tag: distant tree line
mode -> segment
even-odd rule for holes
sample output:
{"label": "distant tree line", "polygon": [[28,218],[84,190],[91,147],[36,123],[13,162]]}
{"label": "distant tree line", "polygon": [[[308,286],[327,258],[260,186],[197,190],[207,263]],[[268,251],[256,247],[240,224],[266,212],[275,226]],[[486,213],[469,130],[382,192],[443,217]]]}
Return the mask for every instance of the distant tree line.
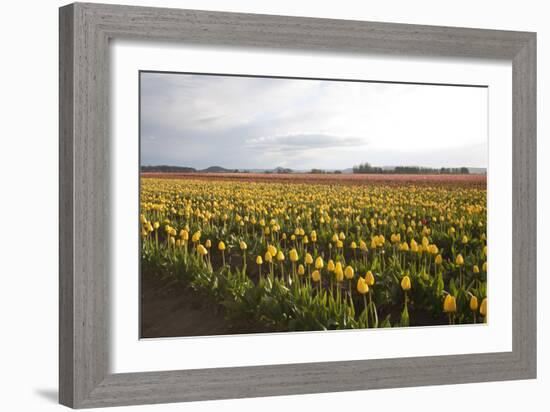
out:
{"label": "distant tree line", "polygon": [[167,173],[192,173],[197,171],[195,168],[189,167],[174,166],[162,165],[157,165],[153,166],[141,166],[140,168],[141,172],[146,172]]}
{"label": "distant tree line", "polygon": [[389,169],[384,169],[380,167],[374,167],[367,162],[354,166],[352,170],[354,174],[469,174],[470,172],[467,167],[453,168],[432,168],[413,166],[399,166]]}
{"label": "distant tree line", "polygon": [[342,174],[342,171],[340,170],[335,170],[329,171],[322,169],[315,168],[311,169],[309,173],[312,174]]}
{"label": "distant tree line", "polygon": [[293,170],[289,168],[277,167],[277,168],[270,170],[264,170],[264,173],[267,174],[273,174],[271,173],[278,174],[289,174],[294,172]]}

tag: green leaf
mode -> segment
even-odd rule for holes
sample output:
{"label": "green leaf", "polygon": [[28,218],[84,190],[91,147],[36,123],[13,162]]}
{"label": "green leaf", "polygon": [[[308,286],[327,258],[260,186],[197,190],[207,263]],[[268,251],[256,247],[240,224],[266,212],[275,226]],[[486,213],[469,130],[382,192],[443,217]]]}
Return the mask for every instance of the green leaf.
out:
{"label": "green leaf", "polygon": [[456,297],[458,293],[458,290],[456,286],[455,281],[454,279],[451,279],[449,284],[449,288],[450,294]]}
{"label": "green leaf", "polygon": [[388,328],[392,327],[390,319],[391,317],[392,316],[388,314],[385,319],[384,319],[380,325],[381,328]]}
{"label": "green leaf", "polygon": [[405,305],[403,310],[401,314],[401,326],[405,327],[409,326],[410,321],[409,316],[407,305]]}

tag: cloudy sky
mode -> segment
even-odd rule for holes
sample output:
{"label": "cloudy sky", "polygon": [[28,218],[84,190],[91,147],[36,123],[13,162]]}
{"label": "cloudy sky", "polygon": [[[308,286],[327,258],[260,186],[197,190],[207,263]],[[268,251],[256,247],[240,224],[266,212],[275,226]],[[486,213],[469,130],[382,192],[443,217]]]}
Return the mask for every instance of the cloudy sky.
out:
{"label": "cloudy sky", "polygon": [[233,169],[275,168],[279,166],[302,170],[314,168],[343,169],[364,162],[377,166],[414,165],[434,167],[487,167],[487,92],[486,88],[291,79],[282,79],[155,73],[143,72],[141,78],[141,165],[158,165],[163,164],[204,168],[215,165]]}

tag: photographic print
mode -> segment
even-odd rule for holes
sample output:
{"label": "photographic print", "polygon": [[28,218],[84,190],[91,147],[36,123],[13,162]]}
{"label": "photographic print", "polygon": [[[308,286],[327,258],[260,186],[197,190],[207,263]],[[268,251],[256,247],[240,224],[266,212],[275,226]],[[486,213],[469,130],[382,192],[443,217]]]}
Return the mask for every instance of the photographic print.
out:
{"label": "photographic print", "polygon": [[348,79],[320,79],[141,71],[140,76],[140,338],[149,338],[429,326],[487,323],[487,162],[488,148],[487,87],[475,85],[419,84]]}

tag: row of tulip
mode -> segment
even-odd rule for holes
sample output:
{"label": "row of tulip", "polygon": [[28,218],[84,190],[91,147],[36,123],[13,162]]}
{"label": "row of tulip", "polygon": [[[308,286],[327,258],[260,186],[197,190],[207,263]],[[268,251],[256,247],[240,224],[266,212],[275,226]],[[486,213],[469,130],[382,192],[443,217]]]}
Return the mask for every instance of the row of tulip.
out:
{"label": "row of tulip", "polygon": [[[474,323],[487,320],[487,266],[485,191],[477,188],[459,189],[421,187],[389,188],[341,187],[344,192],[351,192],[365,204],[334,197],[329,204],[319,195],[333,188],[320,185],[295,185],[305,201],[301,203],[287,202],[288,185],[226,182],[142,179],[142,267],[178,273],[177,264],[187,268],[189,259],[194,259],[193,273],[204,272],[215,285],[221,279],[240,279],[252,289],[259,288],[263,291],[276,281],[279,290],[288,290],[288,295],[301,297],[305,293],[328,307],[339,308],[347,315],[338,322],[327,316],[326,323],[312,322],[319,328],[403,326],[413,324]],[[381,207],[375,196],[387,199],[392,196],[400,201]],[[254,203],[246,194],[252,185],[256,193]],[[289,323],[296,320],[296,309],[285,317]],[[410,199],[420,199],[420,205],[414,205]],[[272,199],[266,199],[261,195],[265,190]],[[213,287],[202,283],[203,290]],[[201,276],[190,277],[190,283]],[[438,197],[443,197],[443,206],[438,201]],[[411,194],[408,199],[402,192]]]}

